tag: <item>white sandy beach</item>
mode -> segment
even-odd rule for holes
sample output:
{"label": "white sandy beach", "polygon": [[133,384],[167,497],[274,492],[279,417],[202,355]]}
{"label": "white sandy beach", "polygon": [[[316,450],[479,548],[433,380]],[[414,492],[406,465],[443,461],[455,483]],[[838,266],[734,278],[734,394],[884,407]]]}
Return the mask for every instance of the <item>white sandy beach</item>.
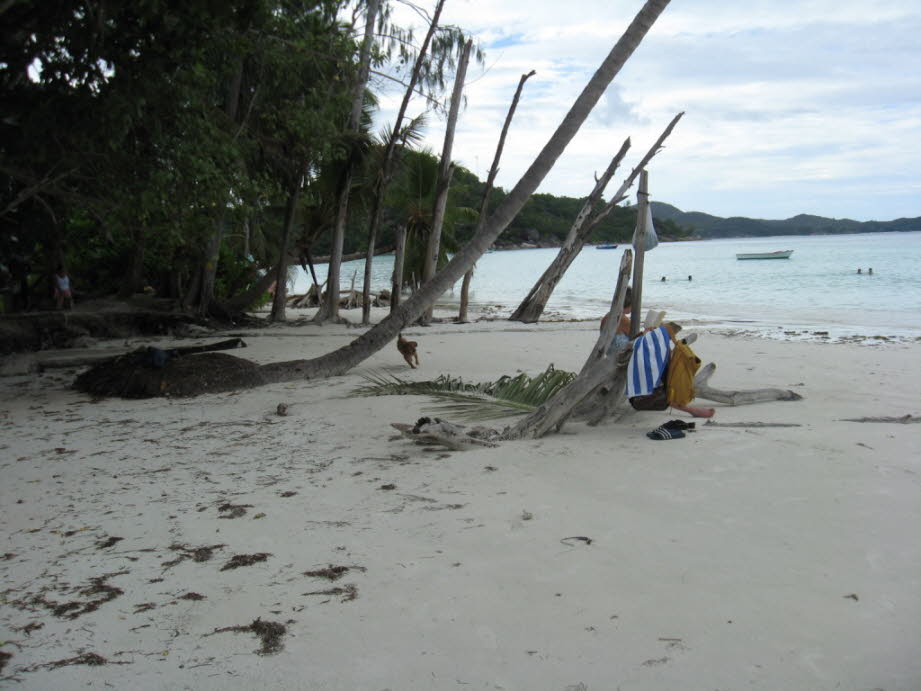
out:
{"label": "white sandy beach", "polygon": [[[770,690],[917,691],[921,686],[921,425],[845,422],[843,418],[921,414],[921,343],[845,343],[787,342],[702,332],[694,350],[719,368],[711,384],[728,389],[779,387],[799,391],[805,400],[717,408],[716,422],[791,423],[799,427],[704,427],[680,440],[653,442],[644,433],[683,413],[629,413],[617,422],[591,427],[572,421],[557,435],[464,453],[427,449],[395,436],[389,425],[433,412],[432,400],[416,396],[360,398],[347,396],[370,370],[427,380],[445,372],[475,382],[548,367],[579,370],[597,336],[597,322],[529,324],[482,322],[407,329],[420,344],[421,368],[411,371],[391,345],[345,376],[188,399],[91,400],[69,389],[76,370],[0,378],[0,498],[4,516],[0,554],[0,653],[5,653],[0,686],[21,689],[389,689]],[[360,329],[300,324],[244,332],[247,349],[233,353],[261,363],[317,356],[349,342]],[[256,620],[284,625],[280,651],[262,656],[255,632],[218,630],[249,626]],[[224,569],[236,555],[268,555],[251,565]],[[304,574],[332,567],[337,580]],[[288,403],[288,416],[275,415],[277,404]],[[74,659],[105,664],[53,664]]]}

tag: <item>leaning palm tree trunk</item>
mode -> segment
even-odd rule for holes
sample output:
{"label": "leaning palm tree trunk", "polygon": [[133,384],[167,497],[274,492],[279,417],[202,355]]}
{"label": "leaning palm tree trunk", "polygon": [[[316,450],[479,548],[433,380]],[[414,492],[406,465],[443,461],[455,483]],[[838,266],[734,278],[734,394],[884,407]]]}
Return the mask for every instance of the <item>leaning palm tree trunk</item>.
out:
{"label": "leaning palm tree trunk", "polygon": [[349,344],[337,350],[314,359],[283,362],[263,366],[260,373],[270,382],[340,375],[381,349],[418,318],[431,303],[470,268],[509,224],[542,181],[575,135],[611,82],[638,46],[668,4],[670,0],[646,0],[644,5],[592,77],[543,149],[519,181],[490,217],[482,229],[471,240],[433,279],[387,317]]}
{"label": "leaning palm tree trunk", "polygon": [[[515,112],[525,83],[536,72],[532,70],[528,73],[522,75],[505,120],[500,136],[492,164],[485,183],[481,200],[475,234],[480,232],[486,223],[490,195],[497,175],[506,137]],[[458,322],[465,323],[468,318],[467,313],[469,301],[469,288],[472,278],[474,269],[472,266],[464,275],[461,292]]]}
{"label": "leaning palm tree trunk", "polygon": [[370,286],[375,243],[379,227],[382,221],[384,200],[393,173],[394,157],[397,145],[401,140],[401,125],[416,85],[421,75],[423,64],[436,29],[446,0],[439,0],[434,12],[428,32],[419,51],[409,82],[395,120],[391,135],[386,146],[373,202],[368,238],[367,254],[364,272],[362,324],[370,324]]}
{"label": "leaning palm tree trunk", "polygon": [[679,113],[672,120],[643,158],[624,181],[618,190],[602,208],[592,213],[592,206],[598,199],[613,172],[629,145],[629,138],[604,175],[598,181],[589,199],[581,210],[557,256],[510,318],[511,321],[521,321],[527,323],[533,323],[538,321],[554,289],[566,271],[578,255],[591,233],[616,205],[626,198],[626,194],[638,175],[642,172],[670,134],[684,113]]}
{"label": "leaning palm tree trunk", "polygon": [[[328,267],[327,293],[326,300],[321,302],[320,308],[315,316],[315,321],[321,323],[327,320],[339,320],[339,283],[345,232],[348,214],[348,206],[353,174],[354,161],[351,156],[346,164],[338,189],[337,212],[330,259]],[[380,0],[367,0],[365,31],[359,57],[359,65],[358,78],[354,87],[350,114],[347,129],[348,134],[357,136],[360,128],[361,115],[365,92],[370,74],[370,55],[374,37],[374,25]]]}
{"label": "leaning palm tree trunk", "polygon": [[[454,137],[462,96],[465,77],[472,47],[472,40],[468,40],[465,44],[458,64],[447,123],[442,153],[438,173],[433,211],[432,227],[428,238],[423,271],[423,282],[427,282],[435,275],[440,251],[441,238],[451,179],[453,172],[452,154]],[[431,320],[433,307],[429,306],[423,317],[424,323]]]}

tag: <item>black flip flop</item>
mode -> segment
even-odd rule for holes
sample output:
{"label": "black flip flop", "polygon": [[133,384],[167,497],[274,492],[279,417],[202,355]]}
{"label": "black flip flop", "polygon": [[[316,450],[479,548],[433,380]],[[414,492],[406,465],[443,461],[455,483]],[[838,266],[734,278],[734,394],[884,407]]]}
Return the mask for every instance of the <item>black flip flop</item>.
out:
{"label": "black flip flop", "polygon": [[663,424],[662,427],[673,430],[680,430],[685,431],[689,430],[693,431],[697,424],[693,422],[688,422],[678,419],[674,419]]}
{"label": "black flip flop", "polygon": [[663,425],[650,432],[647,433],[647,437],[653,440],[666,440],[683,438],[686,436],[684,432],[679,429],[673,428],[669,428]]}

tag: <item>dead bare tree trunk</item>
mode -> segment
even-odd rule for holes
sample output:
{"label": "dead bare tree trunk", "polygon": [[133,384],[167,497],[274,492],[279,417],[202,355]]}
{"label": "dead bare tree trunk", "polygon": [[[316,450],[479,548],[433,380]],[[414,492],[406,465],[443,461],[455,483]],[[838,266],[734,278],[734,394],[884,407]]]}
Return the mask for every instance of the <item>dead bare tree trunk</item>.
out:
{"label": "dead bare tree trunk", "polygon": [[584,244],[578,242],[579,232],[592,213],[610,180],[613,176],[630,147],[630,139],[627,138],[601,177],[596,179],[595,186],[568,231],[567,236],[556,257],[512,315],[508,320],[529,323],[537,322],[554,288]]}
{"label": "dead bare tree trunk", "polygon": [[[354,155],[350,155],[337,191],[337,212],[327,276],[327,298],[321,304],[313,320],[321,324],[328,320],[339,320],[339,284],[346,224],[347,224],[349,199],[355,162]],[[370,54],[374,36],[374,25],[380,0],[367,0],[365,31],[360,52],[358,77],[353,91],[351,109],[347,129],[348,133],[357,136],[360,126],[362,108],[370,71]]]}
{"label": "dead bare tree trunk", "polygon": [[591,395],[600,393],[603,397],[610,396],[613,405],[623,398],[626,369],[626,360],[619,357],[620,353],[608,353],[624,302],[632,266],[632,252],[628,249],[623,252],[617,283],[606,323],[582,369],[575,379],[550,400],[516,424],[503,432],[501,437],[505,439],[517,439],[525,437],[539,438],[551,431],[558,431],[580,403]]}
{"label": "dead bare tree trunk", "polygon": [[[587,208],[582,209],[557,256],[537,282],[510,318],[510,320],[531,323],[538,321],[555,287],[581,250],[594,228],[612,211],[615,206],[626,198],[626,194],[638,175],[643,171],[650,161],[661,149],[662,145],[684,113],[675,116],[660,136],[606,204],[586,221],[580,222],[580,218]],[[630,146],[628,138],[624,146]]]}
{"label": "dead bare tree trunk", "polygon": [[[441,246],[441,238],[451,180],[454,170],[452,156],[454,136],[462,98],[465,78],[473,42],[469,39],[465,44],[457,67],[441,157],[438,170],[432,225],[428,238],[423,271],[423,282],[427,282],[435,275]],[[422,319],[424,324],[432,319],[432,305],[425,312]]]}
{"label": "dead bare tree trunk", "polygon": [[[490,195],[497,175],[506,137],[520,98],[525,82],[537,72],[531,70],[530,72],[521,76],[502,129],[492,164],[487,177],[482,196],[475,230],[475,234],[480,233],[486,222]],[[461,292],[458,322],[466,323],[468,319],[467,314],[469,299],[469,288],[475,267],[471,267],[464,275]]]}
{"label": "dead bare tree trunk", "polygon": [[402,293],[406,238],[407,231],[405,226],[401,225],[397,230],[396,244],[392,279],[391,300],[390,309],[391,313],[400,305]]}
{"label": "dead bare tree trunk", "polygon": [[647,211],[649,203],[648,196],[648,173],[644,170],[640,176],[640,182],[637,197],[637,221],[633,241],[633,245],[637,255],[637,259],[634,273],[630,330],[630,338],[636,337],[640,331],[643,289],[645,246],[646,231],[650,230],[646,227]]}
{"label": "dead bare tree trunk", "polygon": [[395,151],[398,143],[401,139],[401,127],[404,116],[416,85],[420,77],[425,58],[435,32],[446,0],[438,0],[429,29],[418,54],[411,77],[396,117],[391,136],[386,146],[379,176],[372,208],[368,239],[367,255],[364,273],[362,324],[370,324],[370,293],[371,271],[377,234],[382,220],[384,199],[392,177]]}

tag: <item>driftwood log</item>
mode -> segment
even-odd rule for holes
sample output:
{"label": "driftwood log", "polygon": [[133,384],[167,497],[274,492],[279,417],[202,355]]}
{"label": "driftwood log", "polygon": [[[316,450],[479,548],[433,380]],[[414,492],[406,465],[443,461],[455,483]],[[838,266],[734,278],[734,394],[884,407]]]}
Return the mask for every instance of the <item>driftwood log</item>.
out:
{"label": "driftwood log", "polygon": [[456,450],[468,450],[474,448],[495,447],[499,444],[495,442],[499,434],[494,430],[481,427],[475,427],[469,428],[444,421],[437,418],[422,418],[414,425],[399,423],[391,423],[392,427],[399,431],[402,436],[418,443],[429,444],[436,444]]}
{"label": "driftwood log", "polygon": [[801,400],[802,396],[790,390],[771,388],[736,391],[724,391],[710,386],[708,382],[716,370],[716,364],[710,363],[700,369],[695,377],[694,384],[696,397],[732,406],[744,405],[763,402],[776,401],[792,401]]}

